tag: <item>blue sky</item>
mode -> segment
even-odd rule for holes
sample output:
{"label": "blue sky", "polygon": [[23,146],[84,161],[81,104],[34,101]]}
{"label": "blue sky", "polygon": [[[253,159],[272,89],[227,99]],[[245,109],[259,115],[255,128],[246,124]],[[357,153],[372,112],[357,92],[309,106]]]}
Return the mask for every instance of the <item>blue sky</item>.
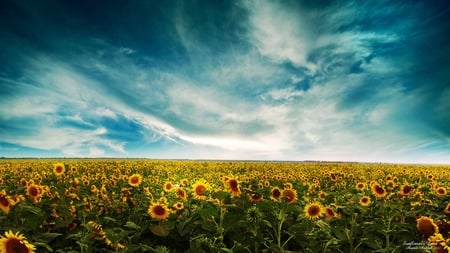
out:
{"label": "blue sky", "polygon": [[447,1],[176,1],[52,1],[7,1],[0,2],[0,156],[15,157],[27,156],[46,157],[124,157],[275,160],[310,160],[421,163],[450,163],[450,9]]}

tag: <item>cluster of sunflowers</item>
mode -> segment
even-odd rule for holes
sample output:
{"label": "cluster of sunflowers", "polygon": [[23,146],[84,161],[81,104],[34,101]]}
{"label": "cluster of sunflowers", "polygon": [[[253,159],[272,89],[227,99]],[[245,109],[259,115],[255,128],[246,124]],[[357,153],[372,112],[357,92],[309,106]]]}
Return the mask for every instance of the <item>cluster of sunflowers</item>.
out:
{"label": "cluster of sunflowers", "polygon": [[0,253],[25,252],[222,252],[389,252],[410,250],[413,242],[429,252],[450,252],[450,177],[449,166],[340,163],[252,162],[216,161],[181,161],[137,159],[95,159],[47,160],[5,159],[0,161],[0,235]]}

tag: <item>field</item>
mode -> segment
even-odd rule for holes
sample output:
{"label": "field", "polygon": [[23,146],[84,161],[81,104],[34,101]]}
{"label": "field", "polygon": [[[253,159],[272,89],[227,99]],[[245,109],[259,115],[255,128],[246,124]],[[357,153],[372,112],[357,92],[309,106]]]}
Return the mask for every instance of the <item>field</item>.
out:
{"label": "field", "polygon": [[243,162],[223,161],[180,161],[113,159],[1,159],[0,164],[0,252],[232,252],[450,252],[450,166],[340,163]]}

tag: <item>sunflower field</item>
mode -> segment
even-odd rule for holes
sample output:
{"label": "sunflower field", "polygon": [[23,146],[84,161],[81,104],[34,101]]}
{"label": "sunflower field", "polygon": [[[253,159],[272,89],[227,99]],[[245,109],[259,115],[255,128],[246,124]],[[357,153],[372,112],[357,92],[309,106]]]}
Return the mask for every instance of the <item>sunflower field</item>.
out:
{"label": "sunflower field", "polygon": [[301,252],[450,252],[450,166],[342,163],[260,162],[240,161],[199,161],[132,159],[0,159],[0,253],[65,252]]}

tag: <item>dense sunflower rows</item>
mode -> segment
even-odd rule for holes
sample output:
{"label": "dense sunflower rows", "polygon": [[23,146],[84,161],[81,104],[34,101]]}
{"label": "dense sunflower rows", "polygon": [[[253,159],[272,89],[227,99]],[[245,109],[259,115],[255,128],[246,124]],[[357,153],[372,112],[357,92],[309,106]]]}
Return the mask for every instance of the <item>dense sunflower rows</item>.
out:
{"label": "dense sunflower rows", "polygon": [[373,164],[260,162],[124,160],[104,159],[38,160],[2,159],[0,165],[0,253],[30,252],[375,252],[450,252],[450,166]]}

